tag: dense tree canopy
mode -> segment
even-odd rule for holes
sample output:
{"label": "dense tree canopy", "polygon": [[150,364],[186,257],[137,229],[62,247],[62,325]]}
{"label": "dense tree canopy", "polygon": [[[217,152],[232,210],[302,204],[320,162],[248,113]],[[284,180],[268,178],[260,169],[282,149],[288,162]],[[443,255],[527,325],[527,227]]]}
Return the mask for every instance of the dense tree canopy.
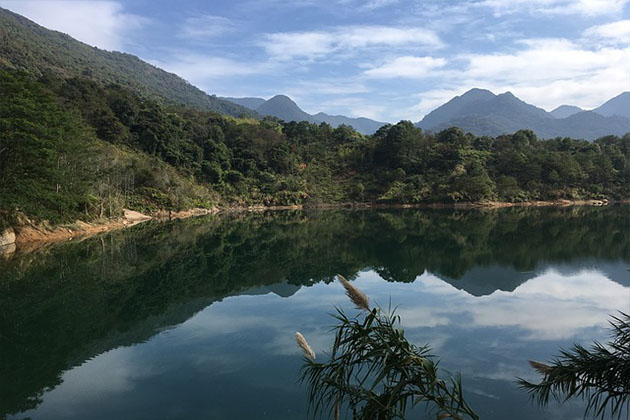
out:
{"label": "dense tree canopy", "polygon": [[61,79],[49,73],[36,80],[24,73],[1,71],[0,86],[3,99],[0,109],[0,209],[7,214],[19,209],[32,216],[53,221],[114,215],[124,206],[142,210],[171,209],[218,204],[308,205],[356,201],[403,203],[537,200],[542,199],[627,198],[630,181],[630,135],[603,137],[594,142],[564,138],[541,140],[527,129],[495,138],[473,136],[453,127],[435,134],[422,131],[407,120],[384,126],[371,136],[365,136],[344,125],[334,129],[329,125],[293,121],[241,119],[180,107],[172,107],[144,98],[118,85],[104,86],[88,77]]}

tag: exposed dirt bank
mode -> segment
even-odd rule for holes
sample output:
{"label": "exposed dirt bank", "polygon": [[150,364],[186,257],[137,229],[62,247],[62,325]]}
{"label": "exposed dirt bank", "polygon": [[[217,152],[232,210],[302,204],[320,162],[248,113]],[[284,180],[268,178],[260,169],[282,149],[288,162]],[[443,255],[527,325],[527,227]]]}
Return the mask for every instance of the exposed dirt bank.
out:
{"label": "exposed dirt bank", "polygon": [[179,212],[159,212],[149,215],[130,210],[124,208],[124,215],[120,218],[89,223],[81,221],[52,228],[45,225],[36,225],[26,219],[26,223],[12,229],[15,233],[15,240],[13,244],[0,247],[0,255],[7,255],[17,251],[33,251],[49,244],[74,240],[80,240],[101,233],[129,227],[150,220],[162,220],[179,219],[216,213],[219,209],[200,209],[197,208]]}

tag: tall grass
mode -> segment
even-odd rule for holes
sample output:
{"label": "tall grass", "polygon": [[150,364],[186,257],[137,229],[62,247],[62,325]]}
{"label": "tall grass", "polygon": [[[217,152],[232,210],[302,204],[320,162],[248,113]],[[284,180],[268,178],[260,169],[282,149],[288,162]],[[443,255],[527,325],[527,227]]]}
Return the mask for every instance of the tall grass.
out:
{"label": "tall grass", "polygon": [[534,383],[519,378],[518,384],[529,393],[532,399],[542,406],[547,405],[551,398],[561,402],[576,398],[587,401],[585,415],[601,418],[630,418],[630,316],[621,312],[619,317],[613,316],[610,323],[612,331],[612,340],[605,345],[596,342],[588,349],[578,344],[567,350],[563,350],[548,364],[530,361],[530,365],[543,377],[539,383]]}

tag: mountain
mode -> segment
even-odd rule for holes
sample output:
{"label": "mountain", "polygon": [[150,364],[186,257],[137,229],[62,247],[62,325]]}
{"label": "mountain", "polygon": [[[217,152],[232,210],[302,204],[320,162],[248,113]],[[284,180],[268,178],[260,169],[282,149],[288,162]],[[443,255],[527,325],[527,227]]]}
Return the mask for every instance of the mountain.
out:
{"label": "mountain", "polygon": [[250,109],[207,94],[176,75],[158,68],[130,54],[106,51],[80,42],[65,34],[45,28],[13,12],[0,8],[0,67],[18,69],[39,75],[50,72],[68,78],[81,75],[89,77],[100,83],[121,85],[134,90],[146,97],[159,99],[167,103],[188,105],[203,110],[207,110],[237,116],[244,114],[255,115]]}
{"label": "mountain", "polygon": [[289,121],[307,121],[313,123],[317,123],[321,122],[316,120],[311,116],[298,107],[298,105],[287,96],[283,95],[277,95],[260,105],[255,111],[264,116],[267,115],[274,116],[282,120]]}
{"label": "mountain", "polygon": [[630,133],[630,119],[617,116],[605,117],[593,111],[584,111],[573,115],[563,119],[559,119],[546,130],[547,135],[541,136],[546,138],[559,137],[583,138],[589,140],[593,140],[608,135],[622,135],[626,133]]}
{"label": "mountain", "polygon": [[252,110],[254,110],[259,107],[267,101],[263,98],[249,97],[238,98],[232,97],[224,97],[226,98],[221,98],[239,105],[243,106]]}
{"label": "mountain", "polygon": [[314,115],[317,120],[325,122],[334,127],[337,127],[343,124],[351,126],[357,131],[363,134],[372,134],[387,123],[377,121],[362,117],[356,118],[352,118],[340,115],[331,115],[321,112]]}
{"label": "mountain", "polygon": [[487,90],[474,88],[470,90],[463,95],[455,97],[446,103],[425,116],[419,125],[427,127],[433,127],[447,122],[472,112],[469,107],[477,103],[485,103],[497,97],[493,93]]}
{"label": "mountain", "polygon": [[322,112],[311,115],[302,110],[295,102],[285,95],[277,95],[267,101],[261,98],[253,98],[249,97],[241,98],[226,97],[221,99],[227,100],[254,110],[259,114],[264,116],[267,115],[274,116],[285,121],[307,121],[313,123],[318,123],[325,122],[334,127],[344,124],[352,127],[357,131],[363,134],[372,134],[387,123],[377,121],[366,118],[352,118],[341,115],[330,115]]}
{"label": "mountain", "polygon": [[549,112],[551,115],[556,118],[566,118],[570,116],[578,113],[584,111],[582,108],[576,106],[568,105],[562,105]]}
{"label": "mountain", "polygon": [[625,92],[611,99],[599,107],[593,110],[595,112],[601,115],[606,116],[614,116],[614,115],[623,117],[630,118],[630,92]]}
{"label": "mountain", "polygon": [[[473,89],[460,96],[457,96],[428,114],[416,125],[423,129],[435,132],[454,126],[477,135],[497,136],[512,133],[521,129],[532,129],[540,138],[570,137],[591,140],[607,135],[621,135],[630,132],[630,119],[618,116],[604,116],[597,112],[583,111],[571,114],[563,118],[562,113],[567,112],[569,107],[559,107],[560,117],[551,113],[522,101],[509,92],[498,95],[486,90]],[[625,99],[623,94],[605,104],[601,108],[614,101],[605,111],[620,110],[622,113]]]}

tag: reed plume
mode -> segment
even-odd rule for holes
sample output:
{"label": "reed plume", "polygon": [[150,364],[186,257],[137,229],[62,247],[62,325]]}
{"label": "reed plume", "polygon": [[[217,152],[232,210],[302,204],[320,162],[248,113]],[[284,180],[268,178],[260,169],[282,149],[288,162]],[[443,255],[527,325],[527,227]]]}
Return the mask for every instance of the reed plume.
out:
{"label": "reed plume", "polygon": [[529,361],[530,366],[538,372],[543,375],[547,375],[551,373],[552,369],[550,366],[543,363],[532,360]]}
{"label": "reed plume", "polygon": [[303,350],[305,357],[306,357],[312,361],[316,360],[315,359],[315,354],[314,352],[309,345],[305,338],[300,332],[296,332],[295,337],[296,335],[296,340],[299,347]]}
{"label": "reed plume", "polygon": [[369,301],[368,297],[362,292],[345,279],[342,275],[338,274],[338,278],[340,282],[343,286],[346,291],[346,294],[355,305],[359,309],[363,309],[370,312]]}

